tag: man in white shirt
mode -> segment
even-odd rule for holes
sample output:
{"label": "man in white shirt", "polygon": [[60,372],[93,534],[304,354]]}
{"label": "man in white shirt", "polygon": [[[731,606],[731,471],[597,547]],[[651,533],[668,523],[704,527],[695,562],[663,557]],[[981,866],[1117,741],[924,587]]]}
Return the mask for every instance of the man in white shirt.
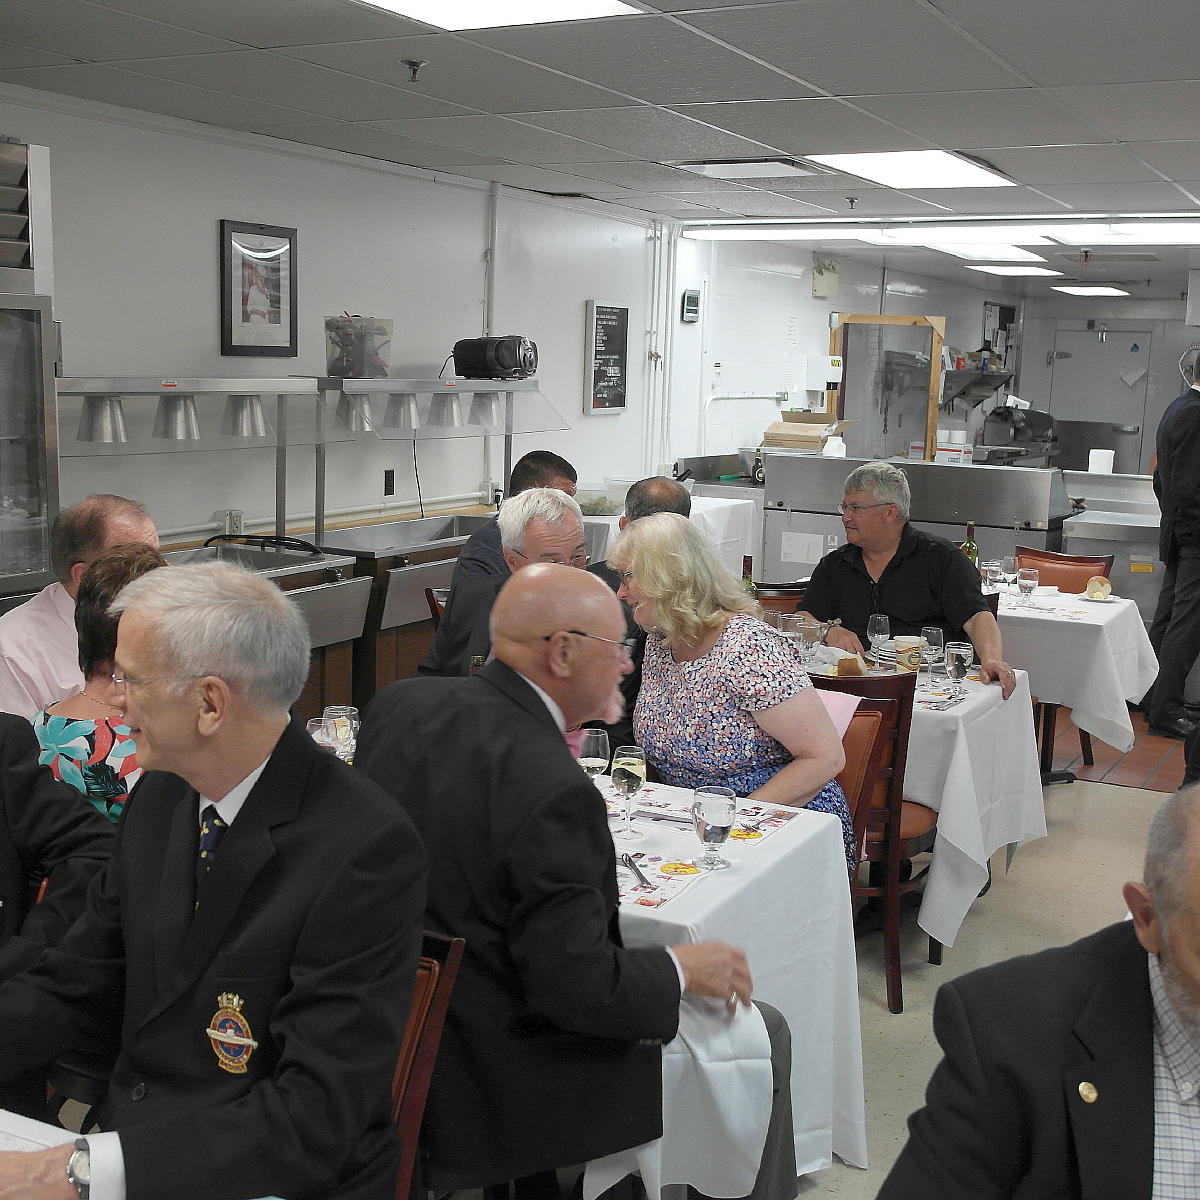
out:
{"label": "man in white shirt", "polygon": [[23,604],[0,616],[0,711],[26,717],[81,690],[84,680],[78,663],[78,640],[74,620],[74,600],[82,577],[88,566],[112,546],[141,541],[158,548],[158,531],[142,506],[135,501],[109,494],[96,494],[59,513],[52,526],[50,543],[51,565],[57,579]]}
{"label": "man in white shirt", "polygon": [[176,1200],[237,1200],[267,1196],[373,1200],[394,1192],[398,1142],[390,1117],[390,1087],[415,975],[425,897],[425,853],[404,811],[360,774],[317,746],[289,712],[309,673],[309,644],[303,616],[282,591],[250,573],[217,563],[153,572],[126,586],[113,608],[121,613],[115,663],[120,695],[146,771],[127,803],[113,859],[89,892],[87,907],[62,943],[21,976],[0,987],[0,1072],[13,1075],[83,1046],[117,1053],[99,1120],[104,1132],[41,1153],[0,1153],[0,1196],[39,1200]]}

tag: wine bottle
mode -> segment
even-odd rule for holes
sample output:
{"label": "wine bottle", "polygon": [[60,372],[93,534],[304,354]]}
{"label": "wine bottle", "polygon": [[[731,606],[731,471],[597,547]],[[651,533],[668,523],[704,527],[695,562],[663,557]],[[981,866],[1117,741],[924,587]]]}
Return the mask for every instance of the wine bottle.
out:
{"label": "wine bottle", "polygon": [[966,538],[958,547],[968,558],[974,566],[978,567],[979,559],[979,550],[974,538],[975,522],[968,522],[967,527]]}
{"label": "wine bottle", "polygon": [[753,555],[744,555],[742,559],[742,586],[752,599],[757,599],[757,590],[753,581]]}

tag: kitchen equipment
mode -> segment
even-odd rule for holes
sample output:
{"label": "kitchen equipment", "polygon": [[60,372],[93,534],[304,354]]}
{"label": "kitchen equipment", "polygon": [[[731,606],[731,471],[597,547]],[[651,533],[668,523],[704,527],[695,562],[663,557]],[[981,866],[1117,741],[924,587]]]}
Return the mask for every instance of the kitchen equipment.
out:
{"label": "kitchen equipment", "polygon": [[518,335],[507,335],[500,337],[485,337],[465,339],[456,342],[453,347],[454,369],[457,376],[470,379],[524,379],[536,373],[538,362],[537,344],[528,338]]}
{"label": "kitchen equipment", "polygon": [[1005,405],[995,408],[985,416],[983,428],[983,443],[975,448],[974,461],[1000,465],[1018,465],[1028,467],[1045,467],[1050,465],[1050,456],[1054,453],[1056,422],[1048,412]]}

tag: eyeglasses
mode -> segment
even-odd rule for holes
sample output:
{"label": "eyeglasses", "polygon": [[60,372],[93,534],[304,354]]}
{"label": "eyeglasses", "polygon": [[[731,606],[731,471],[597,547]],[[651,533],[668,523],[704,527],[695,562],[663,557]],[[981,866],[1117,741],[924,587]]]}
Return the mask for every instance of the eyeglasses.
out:
{"label": "eyeglasses", "polygon": [[175,675],[155,677],[139,677],[119,676],[114,673],[110,677],[111,681],[115,686],[122,687],[133,684],[143,684],[156,681],[191,679],[198,679],[207,677],[211,673],[199,674]]}
{"label": "eyeglasses", "polygon": [[616,571],[616,573],[622,585],[628,584],[634,578],[634,572],[631,570]]}
{"label": "eyeglasses", "polygon": [[[636,640],[632,638],[611,639],[574,629],[558,631],[602,642],[619,647],[627,657],[632,658],[636,645]],[[550,642],[557,634],[545,635],[542,640]]]}
{"label": "eyeglasses", "polygon": [[883,502],[872,504],[867,504],[847,503],[843,501],[838,504],[838,512],[844,514],[848,512],[855,514],[870,509],[889,506],[888,503]]}
{"label": "eyeglasses", "polygon": [[587,553],[578,553],[565,559],[559,557],[549,558],[532,559],[520,550],[509,547],[512,552],[528,562],[537,562],[558,565],[567,565],[578,568],[586,568],[591,559]]}

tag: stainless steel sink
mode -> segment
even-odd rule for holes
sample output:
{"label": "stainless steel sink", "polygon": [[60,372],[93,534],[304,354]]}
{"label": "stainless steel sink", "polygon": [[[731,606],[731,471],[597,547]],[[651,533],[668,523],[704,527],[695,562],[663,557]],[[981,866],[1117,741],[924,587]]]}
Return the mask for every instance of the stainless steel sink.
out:
{"label": "stainless steel sink", "polygon": [[274,578],[323,569],[349,574],[353,566],[353,558],[337,557],[326,554],[317,555],[289,549],[261,549],[233,543],[221,543],[207,547],[172,551],[163,554],[169,564],[224,562]]}
{"label": "stainless steel sink", "polygon": [[491,520],[489,515],[454,515],[429,517],[328,531],[320,548],[329,553],[352,555],[359,558],[382,558],[428,550],[461,546],[469,536]]}

